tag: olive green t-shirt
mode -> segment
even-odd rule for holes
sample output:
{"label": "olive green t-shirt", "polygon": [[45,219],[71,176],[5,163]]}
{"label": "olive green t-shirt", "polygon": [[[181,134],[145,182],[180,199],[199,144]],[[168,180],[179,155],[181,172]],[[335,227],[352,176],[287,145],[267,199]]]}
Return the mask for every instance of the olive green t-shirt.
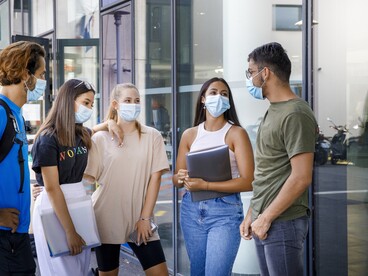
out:
{"label": "olive green t-shirt", "polygon": [[[318,133],[318,126],[312,111],[308,104],[303,100],[298,98],[283,102],[271,103],[271,104],[260,125],[257,136],[255,159],[256,168],[255,173],[255,180],[252,182],[254,195],[251,201],[252,215],[253,220],[269,206],[278,194],[280,190],[291,173],[291,166],[290,159],[297,154],[311,152],[315,152],[315,144]],[[308,211],[308,191],[305,191],[286,211],[279,216],[277,220],[291,220],[306,215]]]}

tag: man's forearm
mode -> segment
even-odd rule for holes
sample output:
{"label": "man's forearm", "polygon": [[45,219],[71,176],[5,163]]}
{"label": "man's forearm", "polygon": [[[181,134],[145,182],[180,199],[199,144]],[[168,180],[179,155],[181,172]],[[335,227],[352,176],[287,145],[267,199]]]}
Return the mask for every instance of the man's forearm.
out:
{"label": "man's forearm", "polygon": [[294,203],[296,199],[300,197],[309,186],[310,182],[303,179],[293,178],[292,174],[287,180],[281,189],[279,193],[270,205],[263,211],[262,216],[266,217],[268,221],[273,221],[277,218],[284,212]]}

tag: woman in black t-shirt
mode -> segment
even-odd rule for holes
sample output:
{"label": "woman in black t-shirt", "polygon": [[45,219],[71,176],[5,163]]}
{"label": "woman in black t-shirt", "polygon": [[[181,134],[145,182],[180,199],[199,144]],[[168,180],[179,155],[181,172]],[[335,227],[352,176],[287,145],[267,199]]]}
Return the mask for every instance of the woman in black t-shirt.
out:
{"label": "woman in black t-shirt", "polygon": [[[36,199],[33,217],[33,227],[40,270],[42,275],[87,275],[90,263],[90,249],[82,249],[86,242],[76,231],[66,204],[66,199],[83,197],[86,193],[82,183],[83,173],[87,164],[88,152],[91,146],[90,131],[81,125],[91,117],[95,91],[92,85],[85,81],[71,78],[60,87],[58,95],[48,115],[37,134],[32,150],[33,164],[32,168],[36,173],[37,183],[45,188]],[[70,255],[52,258],[44,235],[40,214],[44,208],[52,208],[61,224],[65,232]]]}

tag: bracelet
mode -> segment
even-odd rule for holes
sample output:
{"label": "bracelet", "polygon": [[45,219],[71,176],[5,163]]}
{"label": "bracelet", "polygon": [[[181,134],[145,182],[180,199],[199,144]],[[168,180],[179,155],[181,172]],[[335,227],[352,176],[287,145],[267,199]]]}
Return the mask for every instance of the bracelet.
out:
{"label": "bracelet", "polygon": [[206,189],[208,191],[209,182],[207,180],[207,184]]}
{"label": "bracelet", "polygon": [[140,217],[139,220],[148,221],[150,221],[154,218],[152,217],[146,218]]}

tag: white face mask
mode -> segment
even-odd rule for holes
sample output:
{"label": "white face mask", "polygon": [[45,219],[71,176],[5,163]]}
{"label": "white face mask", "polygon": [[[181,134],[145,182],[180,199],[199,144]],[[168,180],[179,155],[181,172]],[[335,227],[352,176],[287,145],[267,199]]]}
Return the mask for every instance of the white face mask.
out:
{"label": "white face mask", "polygon": [[132,104],[120,103],[119,106],[119,116],[125,121],[130,122],[136,120],[140,113],[141,108],[140,105],[141,104]]}
{"label": "white face mask", "polygon": [[229,98],[222,96],[219,94],[217,95],[210,95],[206,97],[205,101],[205,105],[207,109],[212,116],[216,118],[220,116],[227,110],[230,108]]}
{"label": "white face mask", "polygon": [[93,110],[87,107],[82,104],[79,104],[77,112],[75,112],[75,122],[81,124],[89,120],[93,112]]}
{"label": "white face mask", "polygon": [[46,80],[36,78],[36,82],[35,87],[33,90],[29,90],[27,85],[25,81],[25,84],[27,88],[27,102],[32,101],[37,101],[44,93],[46,88],[46,84],[47,84]]}
{"label": "white face mask", "polygon": [[265,69],[263,68],[262,70],[258,72],[255,76],[251,77],[248,79],[246,79],[246,86],[248,90],[249,93],[255,98],[260,100],[264,100],[263,92],[262,88],[266,81],[265,79],[263,83],[260,87],[255,86],[253,82],[253,78],[257,76],[259,74]]}

